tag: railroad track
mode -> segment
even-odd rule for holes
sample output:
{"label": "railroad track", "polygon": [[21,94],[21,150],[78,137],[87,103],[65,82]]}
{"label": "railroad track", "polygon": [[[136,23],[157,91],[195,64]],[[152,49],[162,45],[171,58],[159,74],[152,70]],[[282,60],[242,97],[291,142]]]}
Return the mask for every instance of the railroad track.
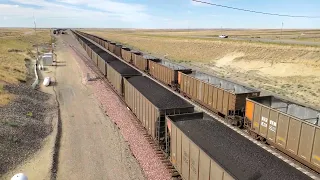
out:
{"label": "railroad track", "polygon": [[[160,159],[162,163],[170,173],[172,178],[177,179],[175,180],[181,179],[181,178],[180,174],[176,171],[174,167],[171,163],[166,156],[165,152],[160,148],[159,144],[155,142],[153,138],[149,135],[146,129],[142,126],[141,122],[137,119],[135,114],[130,110],[130,113],[135,117],[134,121],[132,121],[134,125],[139,131],[143,132],[143,135],[151,146],[154,151],[159,159]],[[123,98],[119,96],[113,86],[105,77],[100,71],[95,64],[93,64],[92,60],[82,53],[75,47],[71,45],[69,45],[72,50],[78,55],[88,68],[89,68],[97,75],[99,79],[103,82],[104,86],[112,90],[112,92],[113,92],[118,95],[118,99],[120,100],[122,104],[128,108]]]}
{"label": "railroad track", "polygon": [[[313,179],[319,179],[319,174],[312,170],[308,167],[295,160],[282,152],[272,147],[271,147],[264,143],[255,139],[249,135],[247,131],[240,129],[235,126],[228,124],[229,123],[225,119],[221,117],[216,113],[210,110],[204,106],[175,91],[171,88],[159,82],[158,80],[129,63],[123,60],[114,54],[107,50],[102,46],[94,41],[88,38],[81,35],[83,37],[100,48],[109,53],[114,55],[116,58],[135,69],[140,72],[143,76],[149,77],[152,80],[173,93],[184,99],[193,105],[194,105],[197,110],[204,112],[209,115],[213,117],[225,125],[246,138],[262,148],[280,159],[308,176]],[[124,101],[120,98],[122,102],[126,105]],[[99,69],[97,73],[100,73]],[[149,142],[153,144],[155,143],[153,142]],[[139,125],[140,127],[140,123],[139,121]],[[110,84],[109,81],[108,84]],[[112,89],[114,92],[113,88]]]}

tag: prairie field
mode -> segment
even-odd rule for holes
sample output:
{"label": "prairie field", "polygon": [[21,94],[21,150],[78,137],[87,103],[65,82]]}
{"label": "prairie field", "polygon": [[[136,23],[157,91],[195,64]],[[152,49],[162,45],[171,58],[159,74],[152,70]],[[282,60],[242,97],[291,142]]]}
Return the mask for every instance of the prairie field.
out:
{"label": "prairie field", "polygon": [[177,37],[194,38],[198,38],[217,39],[219,35],[224,34],[228,35],[230,40],[242,40],[264,42],[268,43],[273,42],[277,44],[294,44],[294,42],[301,44],[308,42],[310,43],[315,42],[315,45],[320,45],[320,30],[314,29],[301,29],[297,30],[293,29],[283,29],[285,30],[277,29],[246,29],[242,30],[232,29],[199,29],[195,30],[191,29],[185,29],[179,30],[175,29],[169,30],[141,30],[119,29],[107,29],[109,30],[101,29],[85,29],[86,31],[97,32],[113,32],[130,34],[135,35],[153,36],[164,37]]}
{"label": "prairie field", "polygon": [[[315,97],[320,96],[320,47],[317,43],[320,37],[320,30],[282,30],[282,36],[280,30],[230,30],[226,33],[222,33],[221,30],[146,30],[96,29],[86,29],[81,31],[97,35],[103,38],[124,44],[129,47],[149,53],[160,58],[164,58],[208,72],[240,82],[244,83],[250,86],[270,91],[295,100],[315,106],[320,107],[320,99]],[[236,38],[222,39],[216,38],[220,34],[227,34],[231,37]],[[253,37],[260,37],[257,39],[264,39],[264,42],[248,40]],[[282,41],[269,41],[277,38],[279,35]],[[212,35],[214,38],[206,38]]]}
{"label": "prairie field", "polygon": [[20,82],[25,82],[27,75],[27,70],[26,64],[29,60],[35,56],[35,49],[34,45],[38,43],[41,44],[45,43],[49,43],[51,38],[49,30],[37,30],[37,37],[35,34],[33,29],[22,29],[4,28],[0,30],[0,106],[7,104],[14,96],[6,92],[3,88],[4,84],[17,84]]}

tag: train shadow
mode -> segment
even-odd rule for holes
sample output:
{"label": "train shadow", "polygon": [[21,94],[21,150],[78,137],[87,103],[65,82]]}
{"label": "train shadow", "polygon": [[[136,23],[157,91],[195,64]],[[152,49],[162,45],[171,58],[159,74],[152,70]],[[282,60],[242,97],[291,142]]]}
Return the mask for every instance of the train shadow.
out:
{"label": "train shadow", "polygon": [[51,81],[49,86],[57,86],[58,84],[58,82],[56,81]]}
{"label": "train shadow", "polygon": [[56,61],[56,63],[66,63],[66,61]]}
{"label": "train shadow", "polygon": [[66,64],[57,64],[53,66],[59,67],[66,66]]}

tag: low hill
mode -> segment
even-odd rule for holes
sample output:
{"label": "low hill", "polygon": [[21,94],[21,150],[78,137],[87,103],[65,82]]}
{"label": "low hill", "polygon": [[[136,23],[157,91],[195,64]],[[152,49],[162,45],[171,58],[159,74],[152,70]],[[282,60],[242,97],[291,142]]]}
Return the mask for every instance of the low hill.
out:
{"label": "low hill", "polygon": [[[164,57],[180,63],[191,65],[205,71],[218,74],[225,77],[229,77],[237,81],[243,82],[251,86],[271,91],[283,96],[316,106],[320,105],[320,99],[314,98],[320,95],[320,55],[320,46],[312,46],[297,44],[285,44],[270,42],[261,42],[244,40],[209,38],[197,36],[195,38],[194,34],[198,33],[202,36],[207,36],[214,33],[208,30],[206,35],[203,31],[177,32],[141,31],[122,31],[104,30],[95,31],[91,30],[86,32],[100,36],[152,54],[159,57]],[[269,37],[275,36],[278,32],[273,32],[269,30],[260,30],[258,34],[265,34]],[[284,33],[298,34],[297,31],[292,30],[290,31],[284,31]],[[319,31],[309,31],[314,35],[318,35]],[[242,34],[248,34],[245,30]]]}

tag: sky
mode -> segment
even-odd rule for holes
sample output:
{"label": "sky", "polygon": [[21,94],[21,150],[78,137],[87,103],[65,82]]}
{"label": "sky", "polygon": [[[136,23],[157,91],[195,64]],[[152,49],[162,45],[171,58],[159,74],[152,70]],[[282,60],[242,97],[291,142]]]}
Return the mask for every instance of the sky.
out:
{"label": "sky", "polygon": [[251,13],[239,11],[218,7],[203,4],[190,0],[0,0],[0,27],[34,27],[33,16],[35,16],[37,27],[46,27],[87,28],[142,28],[146,29],[209,28],[239,28],[280,29],[283,21],[283,28],[288,29],[297,28],[301,29],[312,28],[320,28],[320,1],[318,0],[218,0],[203,0],[203,1],[241,8],[272,13],[309,16],[319,16],[319,18],[314,19],[271,16]]}

